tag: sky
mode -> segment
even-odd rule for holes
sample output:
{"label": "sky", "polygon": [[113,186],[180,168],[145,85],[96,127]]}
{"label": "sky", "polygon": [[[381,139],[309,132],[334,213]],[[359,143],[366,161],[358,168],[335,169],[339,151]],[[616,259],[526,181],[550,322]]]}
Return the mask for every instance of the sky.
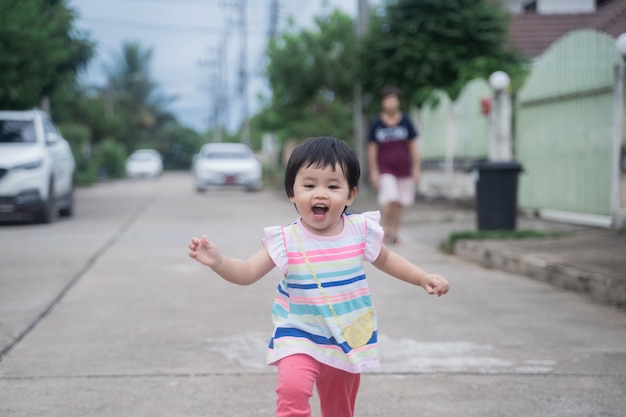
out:
{"label": "sky", "polygon": [[[230,131],[236,130],[241,122],[245,106],[238,89],[237,76],[241,63],[240,4],[245,4],[247,41],[248,113],[253,114],[260,109],[259,95],[269,96],[269,88],[263,76],[265,50],[269,37],[272,0],[69,0],[69,5],[78,12],[77,28],[88,33],[97,45],[96,56],[80,78],[83,85],[104,85],[106,81],[106,68],[118,59],[124,42],[136,41],[144,48],[153,49],[150,77],[159,84],[161,95],[177,97],[169,106],[181,123],[199,131],[204,131],[211,127],[214,102],[211,91],[215,91],[217,78],[210,75],[216,73],[218,60],[223,63],[223,69],[227,75],[220,84],[228,91],[229,101],[223,116]],[[352,16],[356,16],[358,0],[278,0],[279,10],[276,28],[280,31],[286,29],[291,18],[298,27],[313,27],[313,17],[337,8]],[[370,5],[380,1],[370,0]],[[224,51],[220,56],[220,47]]]}

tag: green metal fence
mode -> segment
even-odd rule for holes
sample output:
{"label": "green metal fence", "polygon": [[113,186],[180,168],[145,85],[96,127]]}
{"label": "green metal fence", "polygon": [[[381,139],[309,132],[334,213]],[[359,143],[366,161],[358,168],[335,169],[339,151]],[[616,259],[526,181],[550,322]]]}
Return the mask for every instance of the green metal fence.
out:
{"label": "green metal fence", "polygon": [[553,44],[536,62],[529,77],[517,96],[516,107],[516,157],[522,164],[525,170],[520,179],[519,206],[528,209],[548,209],[587,214],[607,216],[611,214],[611,148],[613,67],[618,59],[613,38],[603,33],[587,30],[572,31]]}
{"label": "green metal fence", "polygon": [[481,100],[484,98],[489,98],[493,93],[487,81],[482,79],[476,79],[469,82],[464,88],[456,102],[457,117],[458,123],[458,133],[456,149],[456,157],[464,159],[483,159],[488,156],[489,146],[489,116],[481,114]]}
{"label": "green metal fence", "polygon": [[487,82],[481,78],[471,81],[466,85],[456,101],[452,102],[446,93],[442,91],[435,92],[432,100],[424,105],[420,111],[420,122],[422,142],[421,154],[424,160],[444,160],[448,151],[453,159],[482,159],[487,157],[488,153],[489,129],[489,118],[481,113],[481,99],[491,96],[492,92]]}
{"label": "green metal fence", "polygon": [[443,160],[446,155],[446,149],[448,138],[449,119],[451,107],[451,101],[446,93],[442,91],[437,91],[432,95],[432,100],[420,109],[420,119],[418,124],[420,132],[420,155],[423,160]]}

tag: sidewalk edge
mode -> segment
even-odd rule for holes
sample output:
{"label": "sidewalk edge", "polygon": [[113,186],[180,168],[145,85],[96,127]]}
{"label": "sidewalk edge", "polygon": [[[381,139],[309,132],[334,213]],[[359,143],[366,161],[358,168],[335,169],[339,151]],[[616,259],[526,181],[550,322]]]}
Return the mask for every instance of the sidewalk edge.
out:
{"label": "sidewalk edge", "polygon": [[483,244],[479,241],[469,240],[458,240],[454,247],[454,254],[459,257],[477,263],[486,268],[491,268],[529,277],[564,289],[578,292],[597,302],[626,309],[626,284],[600,274],[586,272],[564,265],[552,263],[544,259],[533,256],[516,254],[502,249],[496,249]]}

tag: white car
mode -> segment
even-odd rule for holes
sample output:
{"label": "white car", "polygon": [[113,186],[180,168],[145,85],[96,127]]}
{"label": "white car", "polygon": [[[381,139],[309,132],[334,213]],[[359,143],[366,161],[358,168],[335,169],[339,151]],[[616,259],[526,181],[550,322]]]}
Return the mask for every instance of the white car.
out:
{"label": "white car", "polygon": [[193,168],[195,187],[198,192],[206,191],[210,186],[240,186],[249,191],[256,191],[262,189],[262,168],[261,164],[252,151],[247,145],[240,143],[210,143],[204,145],[194,159]]}
{"label": "white car", "polygon": [[162,175],[163,169],[162,157],[158,151],[151,149],[143,149],[134,151],[127,159],[125,166],[127,176],[131,178],[144,177],[158,177]]}
{"label": "white car", "polygon": [[0,215],[19,213],[32,213],[37,222],[46,223],[53,221],[57,213],[63,216],[72,216],[74,211],[74,184],[75,162],[69,144],[60,134],[47,114],[40,110],[31,110],[27,111],[0,111]]}

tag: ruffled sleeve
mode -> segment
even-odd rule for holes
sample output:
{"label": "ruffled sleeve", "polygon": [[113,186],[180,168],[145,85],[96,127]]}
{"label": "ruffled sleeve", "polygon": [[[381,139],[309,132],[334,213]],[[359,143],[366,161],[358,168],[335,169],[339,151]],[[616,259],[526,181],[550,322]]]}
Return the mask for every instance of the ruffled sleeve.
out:
{"label": "ruffled sleeve", "polygon": [[288,268],[288,260],[286,250],[285,240],[283,230],[281,226],[265,227],[264,230],[264,234],[265,238],[263,242],[267,250],[275,265],[284,273],[286,273]]}
{"label": "ruffled sleeve", "polygon": [[373,262],[377,259],[380,253],[382,246],[384,235],[384,231],[380,223],[381,214],[380,211],[371,211],[362,213],[366,226],[366,246],[364,256],[365,261]]}

